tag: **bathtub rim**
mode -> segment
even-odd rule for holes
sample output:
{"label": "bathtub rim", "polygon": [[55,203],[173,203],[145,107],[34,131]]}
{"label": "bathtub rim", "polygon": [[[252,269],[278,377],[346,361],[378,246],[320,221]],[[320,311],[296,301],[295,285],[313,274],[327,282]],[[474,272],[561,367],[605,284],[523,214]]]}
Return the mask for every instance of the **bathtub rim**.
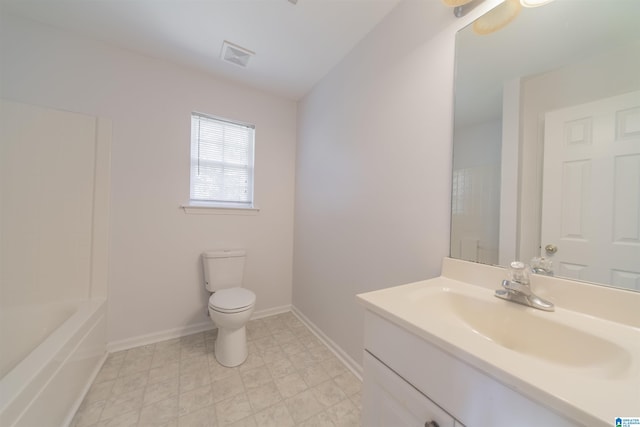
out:
{"label": "bathtub rim", "polygon": [[[0,381],[0,420],[8,425],[13,425],[23,414],[60,369],[101,317],[106,317],[106,298],[95,298],[79,302],[77,310],[22,361],[4,377]],[[106,358],[106,341],[104,351]]]}
{"label": "bathtub rim", "polygon": [[[4,324],[0,326],[3,330],[0,342],[3,344],[7,342],[11,343],[11,334],[15,334],[16,330],[10,330],[10,326],[17,321],[19,322],[26,318],[34,317],[45,311],[45,315],[34,323],[49,322],[41,324],[47,333],[43,334],[40,328],[36,327],[39,330],[34,334],[38,339],[32,340],[30,344],[21,346],[24,347],[13,355],[20,356],[15,358],[16,362],[10,363],[6,363],[9,359],[5,358],[4,365],[1,371],[4,372],[4,376],[0,375],[0,381],[5,378],[8,374],[14,370],[37,348],[76,313],[81,304],[87,301],[86,299],[69,299],[71,300],[58,301],[50,303],[40,303],[24,305],[12,307],[2,308],[2,320]],[[17,331],[24,334],[24,331]],[[51,328],[52,324],[56,326]]]}

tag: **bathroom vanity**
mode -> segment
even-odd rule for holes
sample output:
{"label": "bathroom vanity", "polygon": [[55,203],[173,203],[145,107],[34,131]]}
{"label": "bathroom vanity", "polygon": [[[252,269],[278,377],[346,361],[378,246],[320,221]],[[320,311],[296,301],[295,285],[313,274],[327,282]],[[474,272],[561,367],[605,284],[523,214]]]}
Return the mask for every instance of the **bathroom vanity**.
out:
{"label": "bathroom vanity", "polygon": [[616,417],[640,416],[640,294],[548,277],[534,277],[532,284],[536,292],[555,303],[557,311],[547,312],[495,298],[494,294],[505,274],[505,269],[446,258],[443,262],[442,277],[358,295],[358,299],[365,307],[363,426],[411,425],[420,426],[612,426]]}

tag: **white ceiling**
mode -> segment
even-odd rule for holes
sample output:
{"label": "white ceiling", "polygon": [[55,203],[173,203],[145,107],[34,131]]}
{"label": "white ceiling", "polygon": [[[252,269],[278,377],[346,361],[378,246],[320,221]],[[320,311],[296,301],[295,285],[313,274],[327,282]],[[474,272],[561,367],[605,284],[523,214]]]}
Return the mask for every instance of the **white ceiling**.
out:
{"label": "white ceiling", "polygon": [[[399,0],[299,0],[295,5],[286,0],[0,0],[2,12],[20,16],[42,22],[148,55],[192,67],[291,99],[299,99],[307,92],[392,10]],[[224,39],[256,53],[246,69],[219,60]]]}

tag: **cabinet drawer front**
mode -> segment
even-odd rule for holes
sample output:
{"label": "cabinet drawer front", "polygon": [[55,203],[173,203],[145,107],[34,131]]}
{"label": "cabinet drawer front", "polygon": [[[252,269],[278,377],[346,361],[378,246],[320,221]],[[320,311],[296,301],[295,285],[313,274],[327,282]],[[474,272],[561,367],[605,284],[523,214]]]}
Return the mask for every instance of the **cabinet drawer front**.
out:
{"label": "cabinet drawer front", "polygon": [[364,375],[365,381],[363,395],[363,425],[385,427],[392,426],[423,427],[427,422],[435,421],[439,427],[454,427],[454,419],[424,395],[389,368],[365,350],[364,357]]}

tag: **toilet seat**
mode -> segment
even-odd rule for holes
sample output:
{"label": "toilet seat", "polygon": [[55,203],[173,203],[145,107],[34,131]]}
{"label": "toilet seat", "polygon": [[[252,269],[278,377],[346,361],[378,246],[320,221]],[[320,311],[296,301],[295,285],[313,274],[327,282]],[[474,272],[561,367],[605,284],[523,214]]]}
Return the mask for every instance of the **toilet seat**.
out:
{"label": "toilet seat", "polygon": [[230,288],[219,290],[212,294],[209,300],[209,307],[213,310],[223,313],[233,313],[245,311],[252,307],[255,303],[256,297],[255,293],[245,288]]}

